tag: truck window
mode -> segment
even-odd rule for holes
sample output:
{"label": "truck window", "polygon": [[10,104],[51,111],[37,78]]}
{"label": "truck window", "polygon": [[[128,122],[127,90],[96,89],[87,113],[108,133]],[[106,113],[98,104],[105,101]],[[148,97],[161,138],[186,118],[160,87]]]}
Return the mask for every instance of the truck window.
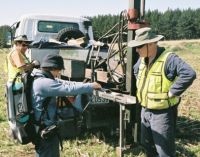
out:
{"label": "truck window", "polygon": [[79,25],[76,23],[63,22],[47,21],[39,21],[38,24],[38,31],[41,32],[56,33],[57,33],[62,29],[66,28],[73,29],[79,29]]}

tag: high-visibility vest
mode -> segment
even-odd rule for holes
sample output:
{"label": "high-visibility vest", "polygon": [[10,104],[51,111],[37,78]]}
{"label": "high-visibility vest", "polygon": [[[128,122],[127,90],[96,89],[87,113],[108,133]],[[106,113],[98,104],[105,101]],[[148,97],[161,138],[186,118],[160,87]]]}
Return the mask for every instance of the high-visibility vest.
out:
{"label": "high-visibility vest", "polygon": [[163,52],[148,70],[146,64],[145,66],[144,58],[141,59],[141,63],[140,63],[138,75],[137,80],[137,97],[141,105],[149,109],[156,109],[156,110],[169,108],[171,106],[177,105],[179,101],[179,97],[175,97],[169,98],[168,95],[169,90],[172,85],[174,81],[171,81],[166,78],[164,69],[167,58],[171,52],[165,53],[167,52]]}
{"label": "high-visibility vest", "polygon": [[[24,71],[22,69],[18,68],[14,65],[13,64],[11,60],[11,55],[13,52],[12,50],[7,56],[7,65],[8,69],[7,67],[8,71],[8,81],[13,81],[13,80],[18,72],[22,73]],[[23,59],[25,63],[26,64],[30,63],[30,62],[26,56],[22,54],[20,54]]]}

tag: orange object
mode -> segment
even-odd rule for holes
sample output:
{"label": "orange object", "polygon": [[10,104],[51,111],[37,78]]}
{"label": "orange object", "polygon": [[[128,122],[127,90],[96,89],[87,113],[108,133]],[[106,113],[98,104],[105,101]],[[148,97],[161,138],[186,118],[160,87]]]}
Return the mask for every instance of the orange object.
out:
{"label": "orange object", "polygon": [[73,103],[74,102],[76,97],[75,96],[71,96],[66,98],[68,99],[70,103]]}
{"label": "orange object", "polygon": [[137,19],[138,17],[138,11],[136,9],[132,8],[133,9],[129,9],[128,12],[128,20],[132,21],[133,20]]}

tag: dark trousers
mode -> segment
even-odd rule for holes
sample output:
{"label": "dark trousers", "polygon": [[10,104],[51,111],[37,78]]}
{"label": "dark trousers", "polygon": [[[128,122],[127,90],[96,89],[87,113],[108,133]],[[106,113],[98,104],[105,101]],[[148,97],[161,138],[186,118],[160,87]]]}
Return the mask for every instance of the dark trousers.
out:
{"label": "dark trousers", "polygon": [[141,143],[144,147],[145,148],[147,153],[147,157],[157,157],[155,156],[164,157],[175,157],[175,128],[177,116],[177,106],[175,106],[168,109],[158,110],[151,110],[146,108],[142,108],[141,115]]}
{"label": "dark trousers", "polygon": [[40,137],[40,139],[38,143],[38,145],[37,143],[35,147],[36,153],[36,157],[58,157],[60,156],[59,151],[59,140],[57,135],[54,136],[50,138],[45,140],[46,139],[41,139]]}

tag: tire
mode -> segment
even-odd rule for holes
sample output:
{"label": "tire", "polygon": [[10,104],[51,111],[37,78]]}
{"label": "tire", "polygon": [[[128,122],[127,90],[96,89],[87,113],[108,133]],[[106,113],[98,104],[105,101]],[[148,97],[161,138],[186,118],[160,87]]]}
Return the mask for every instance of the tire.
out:
{"label": "tire", "polygon": [[74,38],[72,39],[77,39],[85,36],[80,30],[76,29],[73,29],[65,28],[59,31],[57,36],[56,39],[61,42],[67,42],[68,40]]}

